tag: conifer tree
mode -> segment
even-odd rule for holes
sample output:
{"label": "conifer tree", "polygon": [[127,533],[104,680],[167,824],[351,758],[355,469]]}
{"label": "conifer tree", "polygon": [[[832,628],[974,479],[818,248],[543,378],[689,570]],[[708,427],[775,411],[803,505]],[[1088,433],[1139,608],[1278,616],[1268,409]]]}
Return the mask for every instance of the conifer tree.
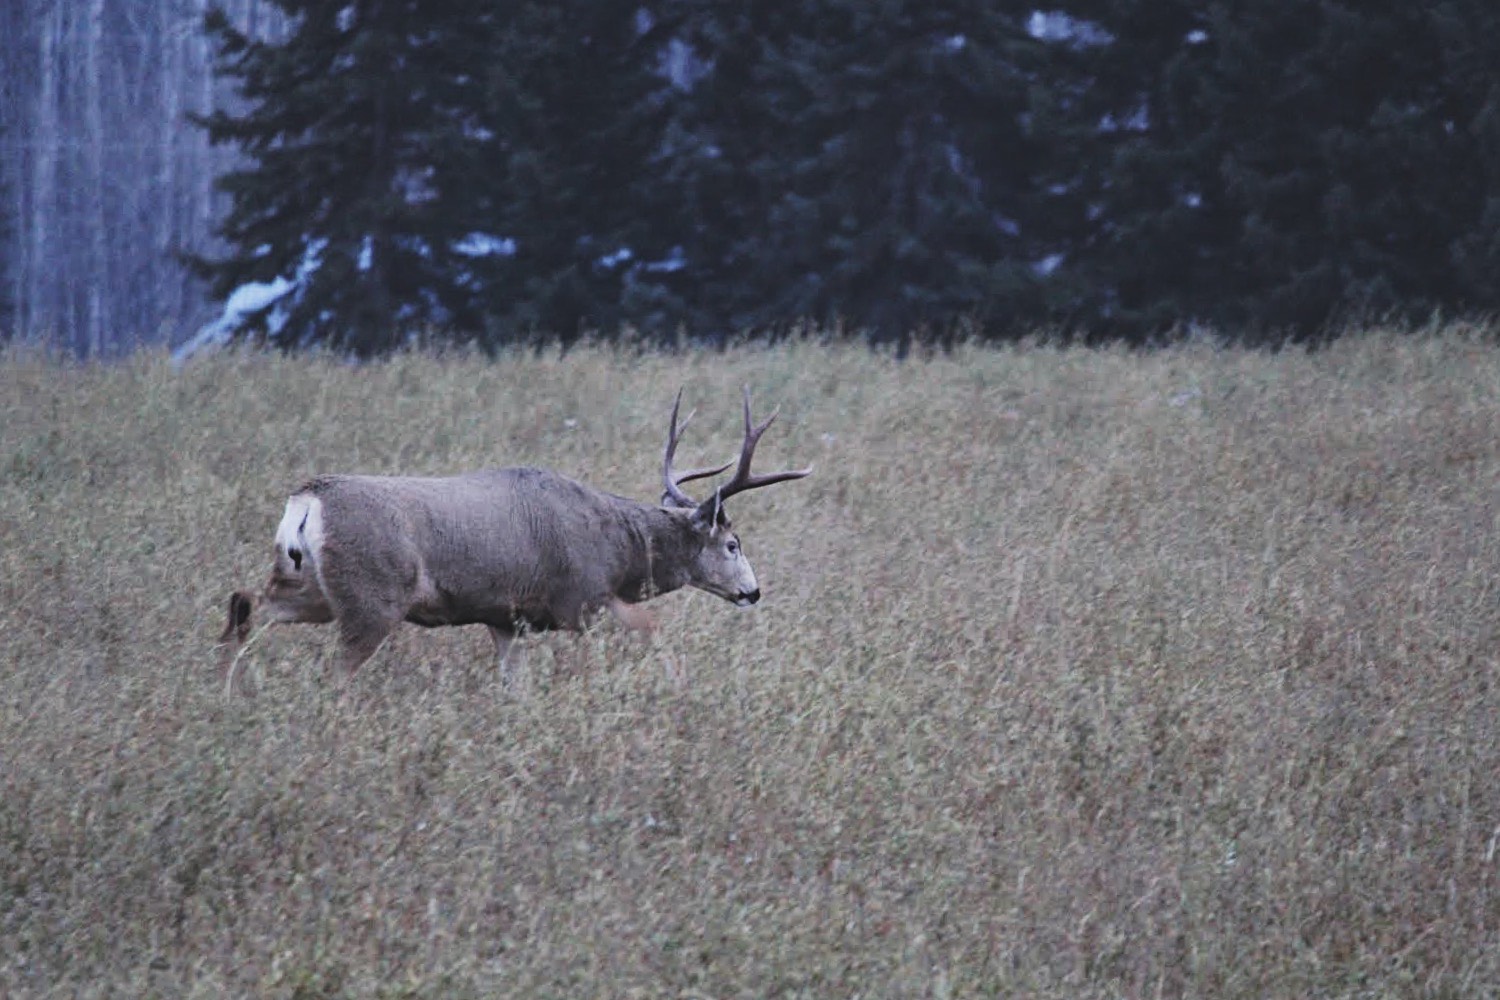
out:
{"label": "conifer tree", "polygon": [[1495,15],[1477,4],[1411,5],[1389,0],[1367,3],[1234,2],[1141,4],[1130,0],[1082,1],[1075,8],[1111,39],[1080,57],[1081,99],[1072,107],[1067,158],[1088,166],[1074,196],[1094,219],[1080,243],[1079,262],[1091,287],[1096,328],[1140,336],[1196,319],[1239,334],[1311,336],[1353,316],[1424,315],[1428,310],[1478,304],[1483,290],[1464,287],[1463,260],[1485,261],[1482,217],[1486,198],[1483,97],[1494,83],[1496,62],[1472,57],[1461,75],[1447,50],[1495,28]]}
{"label": "conifer tree", "polygon": [[624,320],[659,326],[674,309],[651,285],[652,266],[671,258],[671,205],[653,162],[660,145],[666,83],[656,70],[665,29],[641,4],[624,0],[519,0],[502,6],[495,47],[486,63],[488,119],[498,138],[494,148],[481,150],[485,213],[496,231],[514,242],[514,254],[497,262],[484,293],[491,335],[503,339],[535,331],[569,340],[586,331],[612,334]]}
{"label": "conifer tree", "polygon": [[670,217],[680,257],[681,317],[697,335],[721,340],[728,334],[796,316],[775,317],[771,301],[786,290],[764,247],[770,211],[780,192],[763,178],[768,162],[789,152],[770,90],[764,87],[766,54],[784,50],[801,31],[806,5],[757,0],[734,4],[707,4],[694,0],[667,0],[662,15],[673,35],[665,54],[671,87],[666,96],[669,111],[660,154],[661,183],[670,188],[676,210]]}
{"label": "conifer tree", "polygon": [[475,218],[464,212],[463,193],[476,180],[466,172],[478,161],[471,148],[492,141],[475,77],[491,46],[489,5],[474,0],[271,0],[289,16],[293,29],[283,43],[254,41],[236,29],[221,8],[209,12],[205,27],[218,44],[219,72],[236,80],[244,111],[218,109],[200,120],[213,142],[235,144],[249,161],[217,181],[232,203],[219,232],[231,247],[228,257],[193,261],[222,298],[250,282],[290,282],[282,296],[246,314],[244,331],[286,346],[320,344],[366,356],[389,351],[415,332],[477,330],[479,320],[473,242],[469,238]]}
{"label": "conifer tree", "polygon": [[1033,225],[1031,186],[1035,145],[1022,127],[1035,46],[1021,28],[1029,7],[955,0],[942,2],[817,0],[799,4],[688,5],[679,26],[705,68],[702,78],[676,103],[668,173],[692,215],[685,256],[702,283],[699,302],[734,326],[777,325],[800,317],[849,319],[887,336],[904,336],[919,324],[1001,312],[1027,286],[1040,228]]}
{"label": "conifer tree", "polygon": [[1431,5],[1430,16],[1442,72],[1441,116],[1443,133],[1465,150],[1474,170],[1469,180],[1475,188],[1465,230],[1450,247],[1456,301],[1449,304],[1451,310],[1493,315],[1500,307],[1500,7],[1486,0],[1449,0]]}

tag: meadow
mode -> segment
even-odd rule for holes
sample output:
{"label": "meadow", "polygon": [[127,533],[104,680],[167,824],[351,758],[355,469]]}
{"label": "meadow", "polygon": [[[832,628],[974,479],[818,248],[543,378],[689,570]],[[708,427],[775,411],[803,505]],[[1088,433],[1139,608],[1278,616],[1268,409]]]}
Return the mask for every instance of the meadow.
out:
{"label": "meadow", "polygon": [[[248,354],[197,360],[179,371],[150,353],[114,366],[79,366],[11,350],[0,366],[0,995],[148,997],[1475,997],[1500,995],[1500,355],[1494,330],[1453,327],[1405,335],[1371,329],[1318,351],[1255,352],[1194,343],[1147,353],[1023,344],[905,359],[818,341],[659,355],[608,346],[480,358],[412,355],[370,365]],[[443,474],[494,465],[546,465],[623,495],[655,499],[668,409],[679,386],[699,412],[678,459],[683,467],[723,462],[738,448],[738,390],[748,383],[762,412],[782,408],[756,459],[761,469],[816,465],[812,478],[736,498],[733,513],[766,597],[752,610],[686,591],[653,602],[661,626],[649,640],[607,623],[580,636],[537,637],[513,686],[499,683],[484,630],[406,627],[347,685],[333,669],[333,630],[289,625],[258,637],[240,662],[259,694],[227,696],[213,651],[230,589],[261,585],[286,493],[318,471]]]}

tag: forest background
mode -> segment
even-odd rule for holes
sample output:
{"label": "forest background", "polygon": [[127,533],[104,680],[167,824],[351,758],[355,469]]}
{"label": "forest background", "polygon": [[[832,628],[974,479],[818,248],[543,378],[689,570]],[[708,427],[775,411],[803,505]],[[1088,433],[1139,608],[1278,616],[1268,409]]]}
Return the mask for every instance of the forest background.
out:
{"label": "forest background", "polygon": [[1000,340],[1042,329],[1138,342],[1197,327],[1258,343],[1321,337],[1359,319],[1412,320],[1494,312],[1500,225],[1500,8],[1477,0],[1348,3],[1079,0],[1051,10],[1007,2],[616,2],[232,0],[216,9],[205,0],[17,0],[0,12],[0,338],[60,345],[81,356],[117,356],[144,344],[180,345],[217,316],[204,341],[248,335],[290,346],[320,343],[367,356],[419,339],[499,346],[521,339],[619,333],[709,341],[830,322],[884,340],[962,334]]}

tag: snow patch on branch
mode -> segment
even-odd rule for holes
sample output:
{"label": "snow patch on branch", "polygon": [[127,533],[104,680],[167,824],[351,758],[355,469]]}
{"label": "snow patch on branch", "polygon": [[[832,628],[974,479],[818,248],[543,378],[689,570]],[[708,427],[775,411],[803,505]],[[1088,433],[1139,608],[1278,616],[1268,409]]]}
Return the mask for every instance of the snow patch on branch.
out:
{"label": "snow patch on branch", "polygon": [[686,269],[687,263],[684,251],[681,245],[674,245],[665,257],[657,260],[644,263],[644,270],[650,273],[673,273]]}
{"label": "snow patch on branch", "polygon": [[1031,263],[1031,270],[1035,276],[1044,278],[1056,272],[1066,259],[1066,255],[1062,253],[1051,253]]}
{"label": "snow patch on branch", "polygon": [[275,309],[273,305],[290,292],[293,286],[290,280],[279,276],[269,282],[250,282],[235,289],[227,298],[221,315],[203,326],[190,338],[172,351],[171,360],[174,367],[180,367],[198,353],[211,353],[226,346],[243,325],[248,315],[269,308],[273,310],[267,315],[267,326],[274,334],[285,324],[284,311]]}
{"label": "snow patch on branch", "polygon": [[480,232],[472,232],[451,244],[452,252],[465,257],[475,258],[494,256],[507,257],[514,256],[517,251],[517,244],[513,238],[496,236]]}
{"label": "snow patch on branch", "polygon": [[[308,282],[321,265],[323,252],[328,244],[327,238],[313,237],[306,240],[304,252],[292,279],[279,275],[268,281],[252,281],[237,287],[226,297],[223,312],[171,352],[171,363],[177,369],[199,353],[212,353],[225,347],[244,331],[252,316],[263,315],[266,331],[274,337],[284,329],[289,315],[289,307],[299,300]],[[269,255],[270,247],[258,248],[256,256]]]}
{"label": "snow patch on branch", "polygon": [[1075,17],[1064,11],[1056,10],[1045,11],[1039,9],[1033,10],[1027,22],[1026,31],[1034,38],[1040,41],[1067,44],[1070,48],[1079,49],[1108,45],[1114,40],[1113,36],[1095,22]]}

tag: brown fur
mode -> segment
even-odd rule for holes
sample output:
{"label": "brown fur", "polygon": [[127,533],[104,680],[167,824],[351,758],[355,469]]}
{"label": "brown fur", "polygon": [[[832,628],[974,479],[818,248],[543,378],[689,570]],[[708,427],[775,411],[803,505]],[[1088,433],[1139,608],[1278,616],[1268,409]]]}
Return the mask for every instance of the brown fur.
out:
{"label": "brown fur", "polygon": [[756,440],[770,422],[752,427],[747,391],[745,405],[746,436],[736,477],[702,505],[682,494],[679,483],[706,473],[671,474],[671,458],[678,434],[675,405],[665,461],[666,506],[651,505],[601,491],[557,473],[537,468],[507,468],[439,478],[333,475],[316,477],[292,494],[276,537],[274,563],[268,582],[257,597],[237,590],[230,598],[227,623],[220,640],[229,664],[247,639],[256,613],[272,621],[338,624],[342,664],[350,674],[358,669],[402,620],[426,627],[479,624],[489,627],[502,665],[513,640],[523,631],[579,630],[605,609],[629,627],[649,631],[652,617],[635,605],[689,584],[742,605],[758,602],[760,588],[723,511],[722,500],[736,492],[806,475],[807,471],[753,477],[748,474]]}

